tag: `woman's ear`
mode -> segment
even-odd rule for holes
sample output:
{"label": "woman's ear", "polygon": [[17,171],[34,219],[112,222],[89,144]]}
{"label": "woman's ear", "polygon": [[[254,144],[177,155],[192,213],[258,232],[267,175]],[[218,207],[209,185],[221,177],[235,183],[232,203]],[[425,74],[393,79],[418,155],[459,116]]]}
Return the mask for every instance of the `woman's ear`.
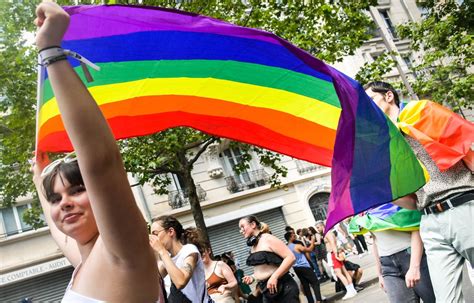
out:
{"label": "woman's ear", "polygon": [[385,99],[387,103],[392,104],[394,103],[395,99],[394,95],[392,91],[387,91],[385,94]]}
{"label": "woman's ear", "polygon": [[252,228],[255,229],[257,229],[258,228],[256,222],[252,222],[250,223]]}

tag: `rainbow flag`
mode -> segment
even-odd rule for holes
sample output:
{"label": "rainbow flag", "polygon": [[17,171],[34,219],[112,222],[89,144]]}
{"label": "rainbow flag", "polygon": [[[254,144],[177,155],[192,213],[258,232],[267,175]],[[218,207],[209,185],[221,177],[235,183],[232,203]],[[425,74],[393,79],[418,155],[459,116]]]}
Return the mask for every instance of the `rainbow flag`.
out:
{"label": "rainbow flag", "polygon": [[441,171],[445,171],[461,160],[471,163],[474,163],[474,152],[472,149],[474,142],[474,124],[462,118],[458,115],[446,108],[434,102],[426,100],[409,102],[400,113],[399,118],[399,126],[402,131],[420,142]]}
{"label": "rainbow flag", "polygon": [[[333,225],[345,217],[415,191],[425,183],[423,172],[412,152],[396,128],[374,104],[358,83],[312,56],[271,33],[237,26],[207,17],[179,11],[148,7],[111,5],[113,6],[78,6],[65,8],[71,16],[71,24],[64,38],[62,47],[79,53],[101,67],[101,72],[91,71],[95,81],[86,85],[102,110],[117,139],[151,134],[171,127],[187,126],[215,135],[255,145],[297,158],[332,167],[332,194],[329,210],[328,224]],[[65,131],[49,81],[46,78],[39,114],[38,150],[54,152],[69,151],[72,147]],[[84,75],[77,61],[70,60],[79,75],[84,79]]]}
{"label": "rainbow flag", "polygon": [[418,230],[419,228],[422,213],[417,210],[411,210],[403,208],[391,203],[387,203],[378,207],[371,209],[365,213],[354,216],[349,223],[349,232],[355,234],[363,234],[370,231],[374,232],[386,230],[409,231]]}

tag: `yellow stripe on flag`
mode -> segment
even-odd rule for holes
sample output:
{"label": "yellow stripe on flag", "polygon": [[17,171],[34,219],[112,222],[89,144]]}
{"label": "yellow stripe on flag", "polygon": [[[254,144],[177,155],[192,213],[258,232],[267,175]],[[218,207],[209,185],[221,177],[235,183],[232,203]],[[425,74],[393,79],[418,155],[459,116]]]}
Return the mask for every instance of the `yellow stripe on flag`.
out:
{"label": "yellow stripe on flag", "polygon": [[[282,90],[220,79],[206,78],[156,78],[154,79],[145,79],[123,83],[106,85],[89,88],[91,94],[99,105],[108,104],[142,96],[159,95],[176,95],[195,96],[222,100],[252,107],[266,108],[290,114],[332,129],[337,129],[341,109],[327,103],[311,98]],[[49,119],[60,114],[54,97],[45,103],[41,108],[39,120],[41,126]]]}

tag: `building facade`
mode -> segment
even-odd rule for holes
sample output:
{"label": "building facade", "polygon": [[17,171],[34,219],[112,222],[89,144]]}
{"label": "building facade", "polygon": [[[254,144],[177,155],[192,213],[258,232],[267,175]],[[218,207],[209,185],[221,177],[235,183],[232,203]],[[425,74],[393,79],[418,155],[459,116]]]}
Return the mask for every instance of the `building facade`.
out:
{"label": "building facade", "polygon": [[[296,228],[306,227],[326,218],[326,209],[331,189],[330,168],[328,168],[283,156],[282,164],[288,168],[288,176],[282,179],[282,188],[270,188],[269,177],[273,172],[269,168],[260,166],[256,160],[252,160],[250,167],[246,172],[236,175],[231,167],[238,162],[241,152],[228,146],[224,139],[223,143],[211,145],[194,166],[193,177],[195,181],[214,253],[219,254],[224,252],[233,251],[246,273],[251,273],[250,269],[245,267],[245,262],[249,249],[239,232],[238,225],[239,218],[252,214],[258,217],[269,225],[273,234],[282,239],[286,224]],[[31,206],[31,198],[26,198],[19,201],[14,207],[0,210],[0,302],[17,302],[27,297],[34,302],[57,301],[61,299],[72,272],[72,268],[69,263],[62,255],[49,233],[48,227],[34,230],[24,222],[21,216],[24,211]],[[408,65],[417,60],[417,56],[408,49],[409,41],[399,40],[393,26],[403,22],[420,19],[420,14],[414,0],[379,0],[379,5],[369,12],[380,29],[380,35],[372,39],[359,49],[354,56],[345,58],[343,62],[335,65],[336,68],[353,77],[365,62],[371,62],[379,55],[391,48],[395,47],[401,55],[397,60],[403,71],[408,72]],[[176,176],[170,176],[173,180],[168,196],[156,196],[150,186],[141,186],[130,176],[130,183],[138,204],[145,218],[149,222],[155,217],[162,215],[174,215],[186,226],[195,225],[187,199],[185,190]],[[395,68],[388,78],[397,79],[401,74]],[[382,33],[390,38],[388,42],[381,38]]]}
{"label": "building facade", "polygon": [[[373,38],[366,42],[356,51],[354,55],[344,57],[343,61],[332,65],[337,69],[354,78],[362,66],[366,63],[373,63],[380,55],[392,51],[396,54],[391,58],[395,59],[397,66],[390,71],[385,77],[386,81],[393,82],[402,81],[404,76],[408,79],[414,76],[410,70],[411,65],[416,65],[420,63],[420,53],[410,50],[410,40],[406,39],[400,39],[396,31],[396,26],[408,22],[418,22],[422,17],[422,12],[416,4],[416,1],[408,0],[379,0],[377,7],[371,7],[368,13],[376,25],[373,34]],[[409,98],[408,95],[403,97]]]}

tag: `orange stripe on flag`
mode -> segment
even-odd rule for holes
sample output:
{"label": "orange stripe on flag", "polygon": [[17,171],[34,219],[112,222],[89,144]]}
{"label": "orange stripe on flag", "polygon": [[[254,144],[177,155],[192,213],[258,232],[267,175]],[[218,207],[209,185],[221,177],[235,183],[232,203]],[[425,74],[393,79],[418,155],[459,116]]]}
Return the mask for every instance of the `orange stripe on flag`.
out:
{"label": "orange stripe on flag", "polygon": [[[141,116],[158,113],[175,112],[186,112],[199,115],[223,117],[227,117],[247,120],[251,122],[273,130],[285,136],[294,138],[300,141],[327,149],[333,149],[336,131],[331,129],[297,117],[281,112],[269,109],[261,108],[254,108],[250,110],[247,106],[243,106],[235,103],[220,100],[189,96],[149,96],[125,100],[111,104],[105,104],[100,107],[107,119],[123,116]],[[39,136],[40,140],[51,133],[61,131],[64,129],[60,116],[55,116],[47,121],[41,128]],[[155,132],[157,130],[150,130],[149,133]],[[153,111],[149,110],[153,107]]]}

